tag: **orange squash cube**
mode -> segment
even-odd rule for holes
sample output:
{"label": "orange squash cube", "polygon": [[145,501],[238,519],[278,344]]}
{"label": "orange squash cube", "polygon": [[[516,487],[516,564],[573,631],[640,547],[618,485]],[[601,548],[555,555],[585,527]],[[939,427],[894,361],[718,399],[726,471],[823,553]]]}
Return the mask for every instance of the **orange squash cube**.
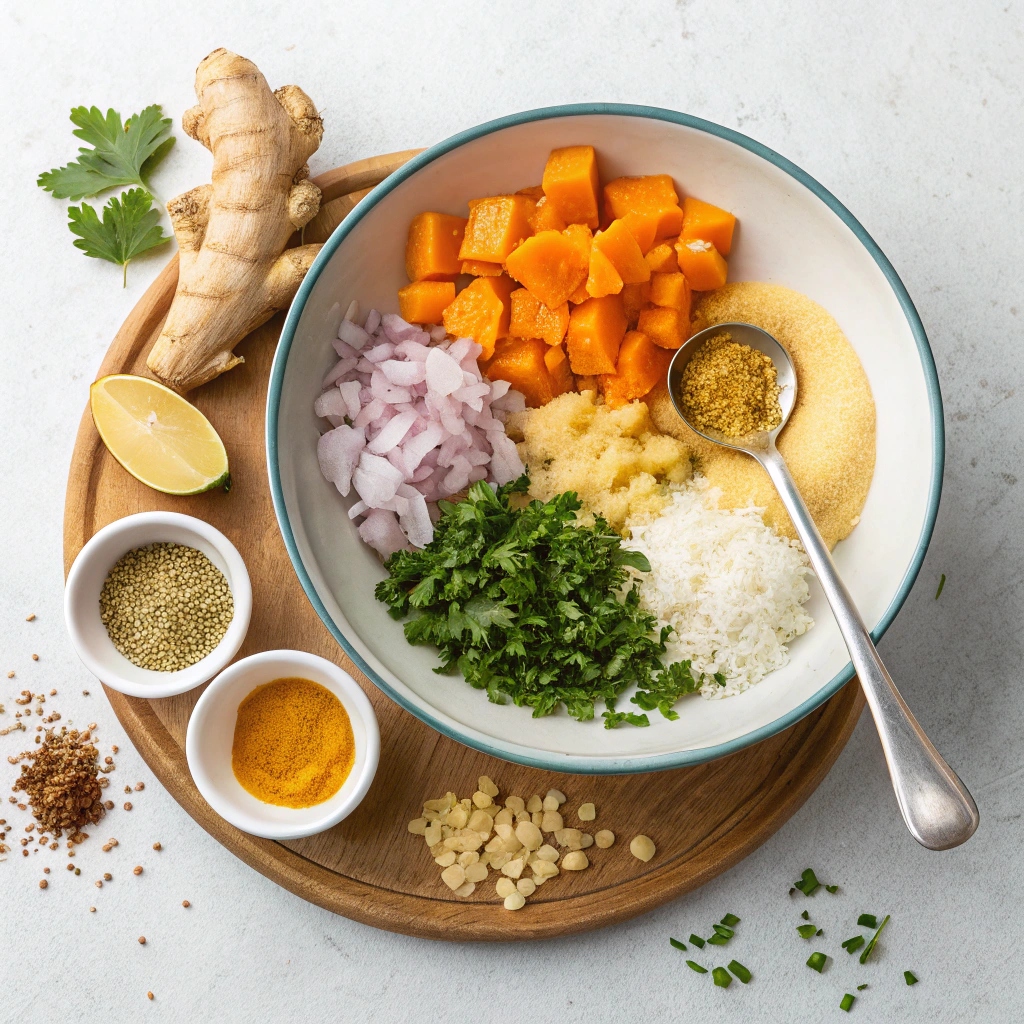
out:
{"label": "orange squash cube", "polygon": [[486,276],[493,277],[500,276],[504,272],[501,264],[477,260],[464,260],[461,264],[461,273],[476,276]]}
{"label": "orange squash cube", "polygon": [[462,244],[467,222],[465,218],[434,212],[423,212],[414,217],[409,227],[405,258],[406,272],[410,281],[429,280],[452,280],[460,271],[459,251]]}
{"label": "orange squash cube", "polygon": [[413,282],[398,291],[399,306],[399,315],[409,323],[432,324],[440,324],[445,310],[455,299],[455,282],[422,280]]}
{"label": "orange squash cube", "polygon": [[567,339],[567,349],[572,371],[576,374],[588,375],[614,372],[619,348],[627,328],[621,295],[609,295],[603,297],[591,298],[571,310]]}
{"label": "orange squash cube", "polygon": [[712,242],[701,239],[680,239],[675,246],[679,267],[689,282],[692,289],[698,291],[708,291],[719,288],[726,283],[728,266],[726,262]]}
{"label": "orange squash cube", "polygon": [[593,248],[598,249],[608,258],[625,284],[638,284],[650,279],[650,269],[645,262],[640,248],[632,234],[622,220],[615,220],[603,231],[593,238]]}
{"label": "orange squash cube", "polygon": [[534,186],[529,186],[519,190],[515,194],[533,199],[534,201],[538,201],[543,198],[544,194],[542,185],[538,185]]}
{"label": "orange squash cube", "polygon": [[581,223],[593,228],[599,227],[598,197],[599,181],[595,149],[591,146],[572,146],[552,150],[547,161],[543,175],[542,183],[544,194],[567,224]]}
{"label": "orange squash cube", "polygon": [[672,244],[668,242],[663,242],[650,250],[645,256],[645,260],[652,273],[663,273],[674,272],[678,270],[677,256]]}
{"label": "orange squash cube", "polygon": [[501,346],[484,368],[484,372],[490,380],[504,380],[509,382],[512,388],[523,394],[528,406],[535,408],[545,404],[560,393],[545,363],[545,355],[550,349],[541,339],[520,339],[516,338]]}
{"label": "orange squash cube", "polygon": [[587,283],[585,280],[569,298],[568,302],[572,305],[578,305],[586,301],[592,297],[587,287]]}
{"label": "orange squash cube", "polygon": [[533,211],[534,203],[527,197],[517,195],[487,197],[471,204],[470,215],[459,252],[459,259],[501,263],[521,242],[532,234],[528,218]]}
{"label": "orange squash cube", "polygon": [[621,293],[623,286],[622,278],[609,258],[595,245],[591,248],[589,274],[585,287],[589,297],[600,297],[611,294]]}
{"label": "orange squash cube", "polygon": [[569,310],[566,302],[553,309],[546,306],[537,299],[524,287],[511,292],[511,317],[509,332],[513,337],[543,339],[550,347],[559,344],[565,336],[569,321]]}
{"label": "orange squash cube", "polygon": [[575,378],[572,373],[565,347],[560,343],[554,346],[550,346],[544,356],[544,361],[552,380],[556,396],[574,390],[576,386]]}
{"label": "orange squash cube", "polygon": [[690,319],[691,301],[692,294],[690,285],[685,276],[678,271],[670,273],[656,273],[652,275],[649,301],[655,305],[679,310],[687,321]]}
{"label": "orange squash cube", "polygon": [[729,256],[736,220],[734,215],[718,207],[691,197],[685,197],[683,204],[683,224],[680,236],[689,239],[703,239],[711,242],[722,256]]}
{"label": "orange squash cube", "polygon": [[563,232],[546,230],[529,238],[507,257],[505,264],[507,272],[534,295],[542,303],[550,308],[558,307],[569,298],[586,279],[589,271],[589,258],[590,244],[589,233],[585,227],[586,237],[578,230],[573,232],[572,225]]}
{"label": "orange squash cube", "polygon": [[510,297],[515,284],[507,276],[497,277],[477,277],[457,295],[452,303],[444,310],[442,322],[447,332],[456,337],[470,337],[483,347],[481,359],[487,359],[493,354],[496,342],[508,335],[511,309]]}
{"label": "orange squash cube", "polygon": [[647,335],[653,343],[663,348],[673,350],[679,348],[689,335],[690,326],[689,321],[679,310],[665,307],[650,307],[640,312],[637,329]]}
{"label": "orange squash cube", "polygon": [[533,213],[530,218],[530,224],[535,234],[545,230],[552,230],[563,231],[568,225],[562,218],[554,206],[547,198],[542,196],[536,203]]}
{"label": "orange squash cube", "polygon": [[613,408],[619,408],[636,399],[643,398],[660,382],[666,379],[667,371],[672,358],[672,352],[654,344],[647,335],[639,331],[631,331],[626,334],[620,347],[615,374],[600,375],[599,381],[606,403]]}
{"label": "orange squash cube", "polygon": [[619,218],[637,242],[641,252],[645,257],[654,244],[661,218],[657,212],[628,212],[623,217]]}
{"label": "orange squash cube", "polygon": [[637,284],[624,285],[622,292],[624,311],[630,328],[636,327],[640,313],[648,305],[650,293],[650,282],[644,282]]}
{"label": "orange squash cube", "polygon": [[605,185],[603,192],[605,219],[609,221],[622,217],[629,213],[643,213],[656,214],[658,218],[657,239],[669,237],[678,233],[682,224],[682,212],[672,178],[668,175],[651,175],[647,176],[618,178]]}

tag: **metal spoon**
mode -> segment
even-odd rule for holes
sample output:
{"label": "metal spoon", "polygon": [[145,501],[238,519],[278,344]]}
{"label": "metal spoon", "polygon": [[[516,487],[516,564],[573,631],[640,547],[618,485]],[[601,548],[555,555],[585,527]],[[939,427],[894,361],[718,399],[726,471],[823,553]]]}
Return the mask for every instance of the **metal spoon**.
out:
{"label": "metal spoon", "polygon": [[[977,829],[980,815],[971,794],[929,741],[902,698],[879,657],[866,626],[841,578],[775,443],[795,404],[797,389],[796,371],[787,352],[773,337],[761,329],[746,323],[723,323],[696,333],[677,351],[668,369],[668,390],[678,415],[701,437],[751,455],[766,470],[781,497],[837,621],[876,725],[899,806],[910,832],[919,843],[932,850],[945,850],[964,843]],[[714,431],[698,429],[688,418],[679,397],[683,369],[706,339],[726,332],[736,341],[764,353],[774,361],[780,388],[781,424],[771,431],[734,438]]]}

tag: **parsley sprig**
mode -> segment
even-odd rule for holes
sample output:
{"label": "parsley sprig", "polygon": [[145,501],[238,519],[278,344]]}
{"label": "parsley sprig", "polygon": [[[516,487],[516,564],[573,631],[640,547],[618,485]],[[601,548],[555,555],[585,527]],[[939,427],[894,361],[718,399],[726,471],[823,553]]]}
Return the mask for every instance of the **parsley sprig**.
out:
{"label": "parsley sprig", "polygon": [[442,663],[437,672],[460,671],[472,686],[486,691],[490,701],[532,707],[534,718],[550,714],[562,704],[573,718],[582,721],[593,719],[597,701],[605,702],[604,726],[649,725],[647,714],[615,711],[615,699],[634,684],[639,690],[632,700],[643,712],[656,709],[671,720],[679,717],[673,706],[679,698],[700,688],[686,661],[665,668],[660,661],[671,627],[657,628],[657,618],[640,608],[639,586],[628,570],[651,571],[645,555],[622,548],[621,539],[600,516],[591,527],[578,524],[575,513],[582,507],[575,493],[565,492],[546,502],[512,503],[512,496],[527,492],[526,476],[495,490],[481,481],[473,485],[463,503],[443,502],[433,541],[423,550],[396,552],[385,564],[390,576],[377,585],[376,594],[396,618],[411,616],[404,629],[410,644],[436,644]]}

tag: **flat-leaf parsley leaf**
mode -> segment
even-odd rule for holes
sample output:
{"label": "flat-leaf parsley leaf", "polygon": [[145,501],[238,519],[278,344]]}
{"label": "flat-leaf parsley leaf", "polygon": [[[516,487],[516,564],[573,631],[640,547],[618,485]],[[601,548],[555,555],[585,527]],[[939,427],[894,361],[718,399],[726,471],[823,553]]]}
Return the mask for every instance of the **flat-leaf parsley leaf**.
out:
{"label": "flat-leaf parsley leaf", "polygon": [[472,486],[465,502],[443,502],[433,541],[424,549],[398,551],[385,562],[390,577],[378,584],[375,593],[397,619],[406,617],[405,634],[411,644],[436,644],[442,663],[437,672],[460,671],[472,687],[485,690],[490,701],[532,707],[535,718],[553,713],[560,704],[578,721],[593,719],[596,701],[605,702],[604,725],[649,725],[648,715],[614,710],[616,697],[635,684],[639,690],[632,700],[642,711],[659,710],[666,718],[676,718],[675,701],[699,687],[686,661],[665,668],[660,661],[671,627],[658,628],[656,617],[641,609],[638,584],[628,570],[650,571],[645,557],[621,547],[621,538],[598,516],[591,527],[578,524],[575,513],[582,506],[574,492],[560,493],[547,502],[511,503],[511,496],[527,491],[527,477],[495,490],[481,481]]}

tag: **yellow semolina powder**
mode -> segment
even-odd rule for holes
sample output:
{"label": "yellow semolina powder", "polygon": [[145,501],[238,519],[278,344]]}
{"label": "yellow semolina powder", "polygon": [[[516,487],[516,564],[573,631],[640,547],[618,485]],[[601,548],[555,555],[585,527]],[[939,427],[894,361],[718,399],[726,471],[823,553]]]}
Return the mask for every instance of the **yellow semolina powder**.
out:
{"label": "yellow semolina powder", "polygon": [[682,483],[690,477],[691,467],[687,444],[659,432],[653,425],[647,406],[637,400],[617,410],[596,402],[594,391],[567,392],[541,407],[513,415],[507,424],[509,436],[519,441],[519,450],[530,476],[530,496],[545,501],[564,491],[576,491],[586,511],[603,516],[614,529],[621,531],[628,516],[658,515],[668,502],[666,483]]}
{"label": "yellow semolina powder", "polygon": [[[820,306],[801,294],[778,285],[753,282],[732,283],[702,297],[694,312],[692,330],[696,332],[720,322],[749,322],[773,335],[789,352],[798,376],[796,407],[776,442],[828,547],[849,535],[858,522],[868,494],[875,463],[875,409],[868,379],[854,350],[834,319]],[[647,397],[652,421],[661,430],[679,439],[692,454],[695,468],[722,492],[720,508],[738,508],[753,505],[765,508],[764,521],[783,536],[795,537],[795,531],[770,479],[752,457],[708,442],[691,431],[676,413],[663,383]]]}

